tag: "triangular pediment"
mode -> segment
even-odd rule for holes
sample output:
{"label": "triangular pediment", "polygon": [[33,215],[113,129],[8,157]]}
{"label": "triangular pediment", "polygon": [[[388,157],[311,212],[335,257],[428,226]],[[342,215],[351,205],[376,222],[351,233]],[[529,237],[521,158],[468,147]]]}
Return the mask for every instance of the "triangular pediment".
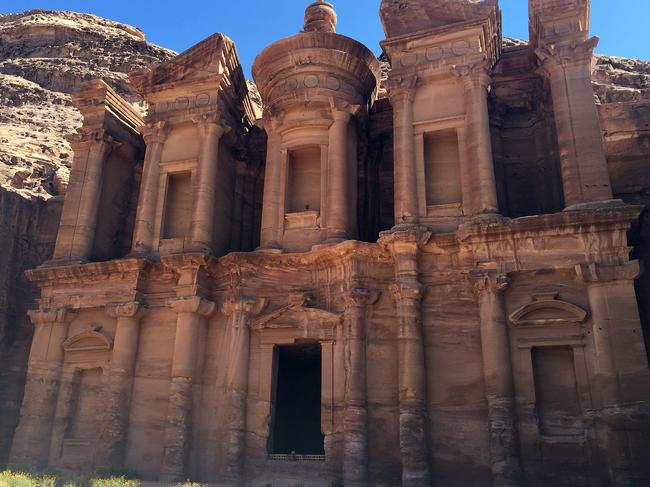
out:
{"label": "triangular pediment", "polygon": [[341,322],[341,315],[317,308],[313,308],[301,305],[291,304],[286,306],[258,318],[253,324],[253,328],[305,328],[316,325],[332,325]]}

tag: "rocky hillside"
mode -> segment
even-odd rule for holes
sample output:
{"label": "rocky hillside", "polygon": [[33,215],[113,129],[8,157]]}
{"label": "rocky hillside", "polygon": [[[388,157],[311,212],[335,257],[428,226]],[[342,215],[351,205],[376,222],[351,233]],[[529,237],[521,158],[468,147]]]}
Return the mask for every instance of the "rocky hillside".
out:
{"label": "rocky hillside", "polygon": [[136,28],[87,14],[38,10],[9,15],[0,15],[0,186],[28,197],[46,198],[62,193],[68,178],[72,155],[66,137],[74,133],[81,124],[81,116],[71,103],[69,96],[85,79],[102,78],[127,99],[137,105],[142,101],[131,91],[127,82],[128,72],[144,68],[153,63],[170,59],[176,53],[148,43],[143,33]]}

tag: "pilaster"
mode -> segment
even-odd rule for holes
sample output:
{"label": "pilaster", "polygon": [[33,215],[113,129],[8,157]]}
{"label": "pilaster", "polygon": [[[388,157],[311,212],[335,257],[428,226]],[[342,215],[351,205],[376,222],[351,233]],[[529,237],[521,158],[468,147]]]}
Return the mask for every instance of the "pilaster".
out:
{"label": "pilaster", "polygon": [[361,487],[368,485],[368,433],[366,339],[366,316],[368,307],[376,302],[379,297],[379,292],[361,288],[353,288],[346,294],[346,306],[344,316],[345,354],[345,369],[346,373],[345,390],[343,480],[345,485]]}
{"label": "pilaster", "polygon": [[413,104],[418,80],[416,75],[392,78],[385,83],[393,109],[394,129],[394,139],[395,221],[396,226],[417,223],[419,213],[418,206],[417,172],[415,153]]}
{"label": "pilaster", "polygon": [[187,479],[187,457],[191,439],[192,425],[193,387],[196,370],[196,364],[199,348],[199,333],[202,319],[209,317],[216,311],[215,303],[197,296],[175,298],[169,301],[167,305],[177,313],[177,325],[174,346],[168,408],[164,435],[163,458],[160,473],[160,480],[164,482],[179,482]]}
{"label": "pilaster", "polygon": [[116,329],[109,374],[108,397],[104,419],[103,436],[104,442],[101,461],[109,468],[123,468],[129,427],[129,417],[139,335],[139,324],[142,312],[142,308],[139,302],[130,302],[107,305],[104,311],[111,317],[116,319]]}
{"label": "pilaster", "polygon": [[160,162],[165,142],[169,133],[169,128],[165,122],[159,122],[145,127],[142,131],[147,149],[146,149],[142,180],[136,217],[132,249],[133,253],[145,255],[151,252],[154,247],[156,209],[158,197],[160,174]]}
{"label": "pilaster", "polygon": [[479,306],[484,382],[488,411],[488,417],[490,436],[490,458],[494,487],[506,487],[523,485],[520,456],[519,439],[515,406],[513,377],[504,293],[510,284],[506,275],[485,271],[477,271],[470,275]]}
{"label": "pilaster", "polygon": [[349,221],[348,220],[350,200],[349,194],[348,167],[348,127],[352,114],[346,110],[340,110],[333,106],[331,111],[333,122],[329,129],[328,168],[326,176],[328,180],[326,201],[328,206],[325,211],[327,218],[327,243],[334,243],[343,241],[348,238]]}
{"label": "pilaster", "polygon": [[243,296],[233,296],[224,303],[222,312],[229,317],[229,324],[228,335],[230,356],[226,382],[226,389],[228,397],[228,421],[227,460],[226,464],[228,477],[232,480],[241,483],[243,479],[246,456],[246,426],[248,395],[248,388],[250,341],[250,320],[261,313],[268,303],[265,299]]}
{"label": "pilaster", "polygon": [[8,467],[15,469],[39,470],[47,467],[50,447],[50,441],[60,386],[64,355],[63,346],[68,330],[68,313],[66,309],[29,310],[28,314],[35,328],[29,359],[24,395],[19,423],[14,436]]}

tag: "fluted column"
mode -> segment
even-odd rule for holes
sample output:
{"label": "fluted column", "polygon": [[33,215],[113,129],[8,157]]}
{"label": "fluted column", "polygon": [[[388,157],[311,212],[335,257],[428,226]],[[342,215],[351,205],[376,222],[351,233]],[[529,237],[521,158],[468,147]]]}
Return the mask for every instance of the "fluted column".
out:
{"label": "fluted column", "polygon": [[129,423],[129,417],[135,368],[139,337],[140,304],[136,302],[108,305],[105,309],[107,314],[117,320],[115,336],[110,366],[108,394],[104,424],[104,432],[102,436],[104,440],[104,464],[110,468],[122,468],[124,464],[126,446]]}
{"label": "fluted column", "polygon": [[213,241],[214,230],[216,191],[219,149],[219,144],[225,129],[215,117],[199,119],[198,125],[202,135],[202,146],[198,166],[198,175],[195,196],[195,202],[190,229],[191,249],[211,253]]}
{"label": "fluted column", "polygon": [[115,144],[114,140],[102,129],[81,134],[77,141],[72,144],[75,156],[63,210],[53,258],[54,261],[86,262],[90,260],[92,256],[99,206],[101,195],[104,164]]}
{"label": "fluted column", "polygon": [[15,433],[9,463],[9,468],[36,470],[47,467],[50,447],[50,440],[56,409],[64,357],[63,343],[66,339],[68,331],[67,314],[65,309],[37,310],[28,312],[35,329],[29,359],[25,389],[19,424]]}
{"label": "fluted column", "polygon": [[462,80],[465,89],[466,143],[467,158],[473,174],[471,181],[474,189],[474,194],[472,206],[469,210],[471,214],[498,214],[498,203],[492,149],[487,97],[491,80],[488,74],[486,65],[482,64],[459,66],[454,67],[454,72]]}
{"label": "fluted column", "polygon": [[507,276],[486,272],[478,272],[473,275],[474,289],[479,305],[484,382],[488,411],[488,417],[490,436],[490,458],[494,487],[522,486],[522,478],[519,443],[515,406],[513,377],[508,330],[506,318],[506,308],[503,294],[508,286]]}
{"label": "fluted column", "polygon": [[591,81],[591,71],[593,50],[599,39],[595,37],[585,41],[580,41],[571,45],[557,46],[550,44],[535,51],[542,65],[542,71],[550,82],[561,163],[565,202],[568,208],[582,204],[611,200],[613,196],[602,140],[602,133]]}
{"label": "fluted column", "polygon": [[262,312],[266,304],[266,300],[241,296],[235,296],[225,302],[223,309],[224,313],[230,317],[229,338],[229,346],[230,356],[226,382],[228,416],[227,465],[227,472],[230,480],[241,482],[244,474],[247,406],[250,344],[250,318]]}
{"label": "fluted column", "polygon": [[418,260],[420,246],[425,244],[432,234],[422,227],[411,227],[402,231],[396,230],[382,234],[380,244],[389,249],[393,256],[395,265],[395,283],[391,287],[391,292],[397,308],[398,331],[397,336],[400,449],[402,461],[402,487],[420,487],[429,486],[431,481],[428,446],[429,438],[428,431],[425,352],[421,309],[423,294],[423,287],[419,280]]}
{"label": "fluted column", "polygon": [[168,128],[164,122],[160,122],[154,125],[150,125],[143,130],[143,136],[147,147],[145,156],[143,172],[135,225],[132,249],[133,253],[144,255],[150,252],[154,246],[154,232],[160,180],[160,162],[164,146],[168,133]]}
{"label": "fluted column", "polygon": [[267,150],[263,200],[261,233],[260,250],[269,249],[276,249],[280,248],[281,231],[284,229],[279,228],[280,214],[283,209],[279,207],[282,200],[281,189],[282,158],[281,147],[281,137],[277,130],[277,122],[270,120],[265,123],[267,135]]}
{"label": "fluted column", "polygon": [[174,347],[169,398],[163,444],[163,457],[159,479],[163,482],[177,482],[187,480],[187,457],[191,439],[192,423],[193,389],[199,345],[200,328],[203,318],[211,316],[214,312],[216,307],[214,303],[197,296],[173,299],[167,304],[177,312],[177,323]]}
{"label": "fluted column", "polygon": [[327,196],[326,200],[328,205],[325,211],[327,222],[327,241],[331,243],[343,241],[348,238],[349,222],[349,207],[350,203],[348,177],[348,127],[351,115],[348,111],[344,111],[333,108],[332,112],[333,122],[329,129],[328,164],[328,173]]}
{"label": "fluted column", "polygon": [[345,364],[346,378],[345,385],[343,480],[345,485],[360,487],[368,485],[368,431],[366,343],[366,308],[378,300],[378,293],[366,289],[354,288],[348,292],[344,320],[345,346]]}
{"label": "fluted column", "polygon": [[417,79],[416,75],[402,78],[392,78],[387,83],[390,100],[393,106],[394,132],[394,147],[395,225],[418,222],[418,199],[415,151],[413,104],[416,89]]}

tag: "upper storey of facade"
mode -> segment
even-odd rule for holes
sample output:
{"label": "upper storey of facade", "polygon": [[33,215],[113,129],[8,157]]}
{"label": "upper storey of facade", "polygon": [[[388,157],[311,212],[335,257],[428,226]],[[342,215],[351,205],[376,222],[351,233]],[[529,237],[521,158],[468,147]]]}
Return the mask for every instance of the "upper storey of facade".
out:
{"label": "upper storey of facade", "polygon": [[[530,46],[502,55],[501,13],[497,0],[383,0],[379,11],[387,38],[381,44],[391,66],[383,80],[379,62],[370,50],[357,41],[336,33],[337,17],[333,4],[320,0],[307,6],[303,29],[297,34],[271,44],[258,55],[252,70],[261,97],[262,111],[249,91],[233,41],[221,34],[213,35],[172,60],[132,75],[131,82],[149,104],[144,120],[102,82],[92,82],[74,98],[85,116],[83,135],[75,145],[75,158],[54,263],[78,263],[130,256],[145,257],[197,251],[218,256],[240,251],[302,252],[347,240],[376,241],[381,230],[422,224],[435,233],[453,233],[468,222],[499,219],[510,198],[501,162],[518,150],[501,134],[508,102],[518,111],[526,103],[500,98],[523,73],[540,95],[528,104],[544,105],[535,113],[537,132],[528,134],[527,146],[535,146],[537,159],[554,174],[543,179],[559,196],[535,213],[582,209],[613,200],[597,113],[590,84],[590,66],[596,39],[589,39],[589,2],[585,0],[530,0]],[[533,164],[529,151],[520,156]],[[389,94],[378,103],[378,92]]]}

